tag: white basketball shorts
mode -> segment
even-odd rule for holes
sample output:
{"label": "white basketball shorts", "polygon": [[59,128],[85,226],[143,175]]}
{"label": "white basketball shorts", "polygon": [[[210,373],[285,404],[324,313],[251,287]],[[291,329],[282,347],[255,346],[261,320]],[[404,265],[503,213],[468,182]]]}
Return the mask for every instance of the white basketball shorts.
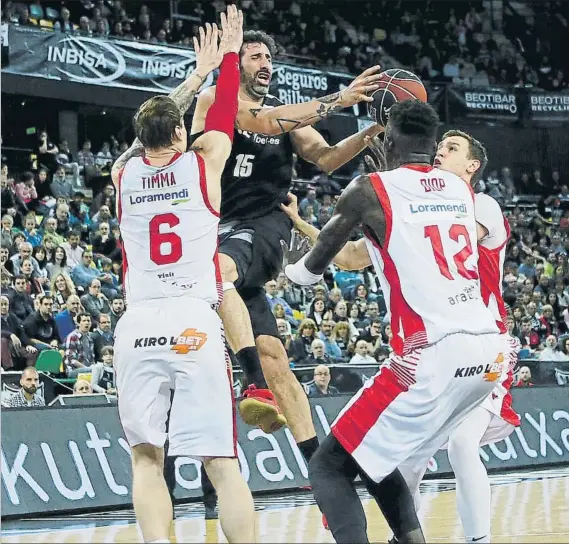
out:
{"label": "white basketball shorts", "polygon": [[435,344],[422,348],[402,357],[394,356],[363,387],[342,410],[331,428],[334,435],[371,479],[378,482],[404,463],[410,463],[412,467],[424,467],[432,456],[446,441],[451,432],[464,420],[470,411],[482,402],[498,381],[505,378],[507,371],[504,354],[508,348],[500,334],[473,335],[455,334],[446,337]]}
{"label": "white basketball shorts", "polygon": [[208,303],[203,300],[179,298],[150,301],[131,307],[121,318],[115,330],[115,357],[114,362],[117,378],[119,413],[126,437],[131,447],[144,443],[163,448],[165,442],[167,417],[170,410],[168,435],[170,456],[210,457],[236,457],[236,427],[230,363],[225,349],[221,319]]}

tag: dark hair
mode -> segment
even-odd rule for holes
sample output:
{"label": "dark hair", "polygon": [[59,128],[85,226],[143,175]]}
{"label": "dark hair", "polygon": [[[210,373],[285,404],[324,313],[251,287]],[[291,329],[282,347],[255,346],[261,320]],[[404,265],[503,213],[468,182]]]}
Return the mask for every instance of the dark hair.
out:
{"label": "dark hair", "polygon": [[42,295],[38,298],[40,305],[43,304],[46,299],[52,301],[53,301],[53,297],[49,295]]}
{"label": "dark hair", "polygon": [[254,43],[260,43],[265,45],[268,49],[272,57],[276,54],[277,50],[276,44],[274,38],[263,31],[257,30],[248,30],[243,33],[243,43],[241,47],[239,55],[240,59],[243,56],[245,47],[247,44]]}
{"label": "dark hair", "polygon": [[142,104],[134,118],[134,128],[136,135],[146,149],[157,149],[167,147],[171,145],[175,136],[175,128],[182,125],[183,121],[180,110],[174,101],[170,98],[166,96],[154,96]]}
{"label": "dark hair", "polygon": [[526,315],[527,316],[522,317],[521,323],[523,324],[528,323],[532,324],[531,323],[532,321],[531,317]]}
{"label": "dark hair", "polygon": [[19,275],[15,275],[13,279],[15,284],[16,279],[17,280],[23,280],[27,282],[27,278],[22,274],[17,274]]}
{"label": "dark hair", "polygon": [[435,110],[430,104],[422,102],[418,100],[407,100],[393,105],[390,111],[389,124],[391,128],[394,128],[403,135],[427,139],[435,138],[437,128],[440,122],[439,117]]}
{"label": "dark hair", "polygon": [[68,240],[71,236],[75,236],[81,238],[81,232],[77,230],[72,230],[68,235]]}
{"label": "dark hair", "polygon": [[101,349],[100,353],[101,357],[108,354],[114,355],[114,347],[112,346],[105,346]]}
{"label": "dark hair", "polygon": [[90,320],[92,321],[92,317],[89,313],[85,312],[80,312],[82,313],[78,313],[75,318],[76,323],[78,324],[81,322],[82,318],[86,317]]}
{"label": "dark hair", "polygon": [[469,145],[469,154],[468,158],[480,161],[480,166],[477,171],[473,174],[472,179],[474,181],[479,181],[488,163],[487,151],[484,145],[478,140],[469,134],[460,130],[449,130],[443,134],[442,138],[443,140],[450,137],[461,137],[468,141]]}
{"label": "dark hair", "polygon": [[[45,268],[46,265],[48,261],[47,262],[47,257],[46,248],[41,245],[34,247],[32,251],[32,255],[36,260],[37,261],[40,268],[41,269]],[[44,254],[44,259],[40,261],[37,257],[37,253],[41,250]]]}
{"label": "dark hair", "polygon": [[32,180],[34,180],[34,174],[28,170],[21,175],[21,181],[24,182]]}

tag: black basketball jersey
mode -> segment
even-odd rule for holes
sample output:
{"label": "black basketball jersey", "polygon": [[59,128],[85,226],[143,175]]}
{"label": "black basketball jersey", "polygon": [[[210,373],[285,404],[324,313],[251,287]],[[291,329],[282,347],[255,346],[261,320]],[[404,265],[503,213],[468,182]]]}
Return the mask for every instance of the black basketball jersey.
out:
{"label": "black basketball jersey", "polygon": [[[288,202],[286,195],[290,188],[292,179],[293,149],[289,133],[270,136],[235,129],[232,150],[222,175],[221,185],[222,189],[221,214],[221,222],[256,218],[266,215],[279,207],[280,203]],[[264,102],[264,106],[278,106],[284,103],[272,95],[266,95]]]}

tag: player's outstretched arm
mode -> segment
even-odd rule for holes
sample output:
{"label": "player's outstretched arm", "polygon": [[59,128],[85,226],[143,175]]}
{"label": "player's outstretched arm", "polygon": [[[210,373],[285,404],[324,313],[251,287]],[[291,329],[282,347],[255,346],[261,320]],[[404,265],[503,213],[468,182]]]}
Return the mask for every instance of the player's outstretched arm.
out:
{"label": "player's outstretched arm", "polygon": [[[362,270],[372,264],[363,238],[357,241],[348,241],[334,257],[333,263],[343,270]],[[298,203],[296,195],[292,193],[288,193],[289,201],[288,205],[281,204],[281,208],[291,219],[295,228],[301,233],[309,238],[312,245],[316,243],[321,231],[301,218],[298,212]]]}
{"label": "player's outstretched arm", "polygon": [[[196,55],[196,67],[189,77],[177,87],[168,95],[176,104],[180,110],[181,116],[189,109],[199,89],[209,74],[220,65],[224,53],[219,49],[218,42],[219,33],[216,25],[207,23],[205,28],[199,27],[199,37],[193,38]],[[113,182],[117,186],[119,174],[130,158],[142,155],[143,151],[143,146],[138,137],[129,148],[114,162],[111,173]]]}
{"label": "player's outstretched arm", "polygon": [[221,22],[223,37],[220,44],[216,46],[223,58],[221,63],[218,81],[216,99],[208,110],[204,125],[205,132],[192,145],[191,149],[199,153],[204,158],[206,169],[206,178],[210,202],[218,211],[221,200],[221,189],[220,178],[231,150],[234,131],[234,125],[238,107],[239,73],[239,61],[238,52],[241,46],[243,38],[243,15],[233,4],[227,8],[227,15],[221,13]]}
{"label": "player's outstretched arm", "polygon": [[[380,66],[373,66],[354,79],[350,86],[342,91],[307,102],[271,107],[262,107],[256,102],[240,98],[239,107],[236,123],[236,128],[247,131],[270,135],[276,135],[295,130],[312,125],[330,115],[363,101],[368,102],[374,100],[368,95],[378,88]],[[216,87],[210,87],[202,92],[198,98],[191,133],[197,134],[203,131],[207,111],[215,99]]]}
{"label": "player's outstretched arm", "polygon": [[310,285],[319,282],[325,270],[349,239],[354,228],[366,222],[377,210],[381,210],[379,202],[367,175],[356,178],[349,184],[338,201],[333,216],[320,233],[312,250],[296,264],[286,266],[285,271],[286,275],[294,282],[300,285]]}

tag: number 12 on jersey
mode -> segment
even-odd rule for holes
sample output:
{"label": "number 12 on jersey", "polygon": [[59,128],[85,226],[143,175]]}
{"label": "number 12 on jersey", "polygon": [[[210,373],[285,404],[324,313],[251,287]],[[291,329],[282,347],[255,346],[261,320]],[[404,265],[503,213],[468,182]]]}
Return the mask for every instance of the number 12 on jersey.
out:
{"label": "number 12 on jersey", "polygon": [[[464,247],[452,257],[457,269],[459,275],[469,280],[478,279],[478,275],[477,268],[471,269],[466,268],[465,263],[473,254],[472,247],[468,231],[465,225],[459,224],[454,224],[450,227],[447,235],[453,241],[458,243],[460,238],[464,238]],[[455,279],[449,267],[447,257],[445,256],[441,233],[438,225],[429,225],[424,228],[425,238],[429,238],[431,243],[435,260],[442,275],[451,281]]]}

